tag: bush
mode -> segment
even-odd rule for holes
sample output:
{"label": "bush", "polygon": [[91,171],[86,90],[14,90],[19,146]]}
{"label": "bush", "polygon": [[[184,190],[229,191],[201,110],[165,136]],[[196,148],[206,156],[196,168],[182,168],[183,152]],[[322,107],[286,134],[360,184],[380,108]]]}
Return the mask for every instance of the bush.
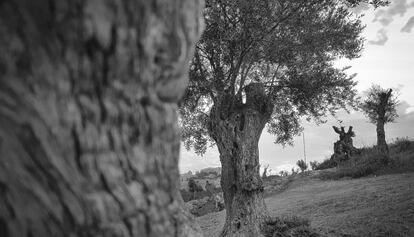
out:
{"label": "bush", "polygon": [[193,192],[198,192],[203,191],[203,188],[198,184],[196,182],[193,178],[190,178],[188,182],[188,187],[190,192],[195,193]]}
{"label": "bush", "polygon": [[333,159],[327,158],[329,159],[326,159],[319,164],[315,169],[316,170],[322,170],[336,167],[337,165],[337,164]]}
{"label": "bush", "polygon": [[370,175],[387,166],[389,162],[389,157],[375,150],[375,152],[366,153],[360,156],[354,157],[346,162],[344,162],[340,168],[333,172],[325,172],[320,174],[320,179],[339,179],[345,177],[358,178]]}
{"label": "bush", "polygon": [[414,141],[410,141],[407,136],[404,138],[396,138],[393,144],[390,145],[390,149],[392,149],[396,151],[398,153],[407,151],[414,147]]}
{"label": "bush", "polygon": [[410,171],[414,171],[414,141],[411,141],[407,138],[397,138],[393,143],[389,145],[390,155],[388,156],[377,150],[376,147],[365,147],[357,150],[359,151],[347,160],[335,159],[328,159],[324,161],[316,167],[316,170],[321,170],[334,167],[339,167],[333,171],[328,171],[320,173],[320,178],[325,179],[337,179],[345,177],[357,178],[375,174],[398,173]]}
{"label": "bush", "polygon": [[288,171],[285,171],[283,170],[279,172],[279,175],[282,177],[288,176],[289,175]]}
{"label": "bush", "polygon": [[308,220],[306,219],[294,216],[286,216],[284,217],[277,217],[269,218],[265,223],[262,228],[262,232],[265,237],[275,237],[273,236],[280,237],[317,237],[322,236],[311,228]]}
{"label": "bush", "polygon": [[320,164],[318,161],[311,161],[310,164],[312,170],[316,170],[317,168]]}
{"label": "bush", "polygon": [[300,168],[301,172],[304,172],[308,167],[307,163],[303,160],[301,159],[302,160],[298,160],[297,163],[296,163],[299,168]]}

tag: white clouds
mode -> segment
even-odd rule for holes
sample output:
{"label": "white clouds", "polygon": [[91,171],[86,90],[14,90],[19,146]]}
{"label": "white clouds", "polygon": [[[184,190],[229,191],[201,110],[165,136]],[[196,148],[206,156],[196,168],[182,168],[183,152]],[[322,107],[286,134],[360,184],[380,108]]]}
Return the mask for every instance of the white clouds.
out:
{"label": "white clouds", "polygon": [[384,26],[388,26],[394,19],[394,17],[398,15],[400,16],[404,16],[404,15],[407,11],[407,9],[414,6],[413,3],[408,4],[406,0],[395,0],[391,2],[390,6],[387,7],[378,11],[375,15],[374,22],[378,21],[379,22]]}
{"label": "white clouds", "polygon": [[410,33],[412,28],[414,27],[414,16],[412,16],[407,22],[401,30],[401,32],[403,32]]}
{"label": "white clouds", "polygon": [[385,44],[388,40],[387,32],[384,28],[380,30],[377,33],[377,40],[371,40],[367,43],[369,43],[373,45],[379,45],[381,46]]}
{"label": "white clouds", "polygon": [[[407,0],[393,0],[390,5],[379,10],[375,13],[375,17],[373,22],[378,22],[381,24],[382,28],[378,31],[377,35],[378,39],[369,41],[370,44],[377,45],[384,45],[388,41],[387,30],[388,26],[393,22],[396,16],[403,17],[409,8],[414,7],[414,2],[407,3]],[[410,21],[403,27],[402,31],[406,33],[407,29],[409,33],[414,24],[414,18],[412,24]]]}

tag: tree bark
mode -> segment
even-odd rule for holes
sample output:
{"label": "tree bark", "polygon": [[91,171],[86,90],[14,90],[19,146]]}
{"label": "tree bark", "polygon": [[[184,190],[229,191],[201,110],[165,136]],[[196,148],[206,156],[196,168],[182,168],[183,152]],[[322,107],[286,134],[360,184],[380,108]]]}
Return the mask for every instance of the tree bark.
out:
{"label": "tree bark", "polygon": [[234,102],[223,98],[218,106],[213,107],[210,120],[211,122],[210,132],[218,147],[222,166],[221,185],[223,191],[226,210],[226,221],[221,236],[262,236],[261,230],[261,226],[268,215],[263,196],[263,184],[260,176],[260,172],[258,142],[263,129],[271,114],[272,107],[265,96],[263,88],[259,85],[254,84],[246,89],[246,104],[242,104],[240,100]]}
{"label": "tree bark", "polygon": [[385,123],[383,120],[379,119],[377,122],[376,126],[377,138],[377,147],[381,153],[382,152],[384,154],[388,154],[389,152],[388,146],[386,142],[385,135],[385,131],[384,127]]}
{"label": "tree bark", "polygon": [[391,96],[392,90],[391,88],[387,93],[382,93],[379,95],[380,99],[380,101],[377,112],[378,112],[378,116],[376,125],[377,139],[377,146],[378,150],[384,154],[388,155],[389,153],[388,145],[387,145],[385,137],[385,131],[384,126],[386,122],[386,108],[388,104],[388,102]]}
{"label": "tree bark", "polygon": [[194,0],[157,1],[131,0],[116,1],[108,0],[61,0],[47,1],[8,0],[0,2],[0,236],[32,237],[41,236],[200,236],[200,230],[189,215],[181,209],[178,179],[179,132],[177,122],[177,102],[182,95],[187,84],[187,68],[193,52],[193,47],[201,32],[201,2]]}

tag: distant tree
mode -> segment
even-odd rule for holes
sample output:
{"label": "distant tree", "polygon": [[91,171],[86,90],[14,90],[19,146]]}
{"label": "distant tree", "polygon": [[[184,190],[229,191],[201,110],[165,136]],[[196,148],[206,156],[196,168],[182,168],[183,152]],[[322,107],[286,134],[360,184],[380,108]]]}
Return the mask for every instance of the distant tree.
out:
{"label": "distant tree", "polygon": [[316,170],[317,166],[318,168],[319,162],[317,161],[311,161],[310,164],[312,170]]}
{"label": "distant tree", "polygon": [[288,172],[283,170],[279,172],[279,175],[282,177],[288,176]]}
{"label": "distant tree", "polygon": [[299,168],[300,168],[301,172],[304,172],[308,167],[307,163],[303,160],[301,159],[302,160],[298,160],[297,163],[296,163]]}
{"label": "distant tree", "polygon": [[210,195],[214,194],[216,188],[214,184],[209,182],[210,181],[206,181],[205,188],[205,189],[209,194]]}
{"label": "distant tree", "polygon": [[190,178],[188,182],[188,187],[190,192],[193,193],[193,199],[195,199],[195,196],[197,192],[199,192],[203,191],[203,188],[192,178]]}
{"label": "distant tree", "polygon": [[291,169],[291,175],[295,175],[299,173],[299,169],[295,169],[293,166]]}
{"label": "distant tree", "polygon": [[369,118],[370,122],[376,124],[377,140],[377,148],[385,154],[389,154],[388,146],[386,142],[384,125],[390,122],[394,122],[398,115],[396,109],[399,102],[395,94],[392,89],[384,89],[379,86],[374,84],[367,92],[366,98],[361,105],[361,108],[365,115]]}

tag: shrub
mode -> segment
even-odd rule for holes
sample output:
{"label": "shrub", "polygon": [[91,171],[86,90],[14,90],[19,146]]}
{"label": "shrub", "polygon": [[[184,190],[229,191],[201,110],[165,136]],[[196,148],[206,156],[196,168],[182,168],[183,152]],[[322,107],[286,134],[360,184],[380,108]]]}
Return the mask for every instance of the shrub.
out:
{"label": "shrub", "polygon": [[312,170],[316,170],[317,168],[320,164],[318,161],[311,161],[310,164]]}
{"label": "shrub", "polygon": [[296,163],[299,168],[300,168],[301,172],[304,172],[308,167],[307,163],[303,160],[301,159],[302,160],[298,160],[297,163]]}
{"label": "shrub", "polygon": [[180,192],[184,202],[187,202],[193,199],[194,195],[194,194],[184,189],[180,189]]}
{"label": "shrub", "polygon": [[326,159],[319,164],[315,169],[316,170],[322,170],[336,167],[337,165],[337,164],[333,159],[327,158],[329,159]]}
{"label": "shrub", "polygon": [[311,228],[308,220],[306,219],[294,216],[286,216],[284,217],[273,217],[268,219],[262,227],[262,232],[265,237],[275,237],[273,236],[282,237],[317,237],[322,236]]}
{"label": "shrub", "polygon": [[339,179],[345,177],[358,178],[370,175],[383,168],[386,167],[389,162],[389,157],[380,152],[376,150],[356,157],[352,158],[346,162],[344,162],[342,166],[333,172],[325,172],[320,174],[320,179]]}
{"label": "shrub", "polygon": [[279,175],[282,177],[288,176],[288,171],[285,171],[283,170],[279,172]]}
{"label": "shrub", "polygon": [[399,152],[403,152],[409,150],[413,147],[414,147],[414,141],[410,141],[407,136],[406,138],[396,138],[393,144],[390,145],[391,150],[392,149],[396,149],[394,150],[399,153]]}

